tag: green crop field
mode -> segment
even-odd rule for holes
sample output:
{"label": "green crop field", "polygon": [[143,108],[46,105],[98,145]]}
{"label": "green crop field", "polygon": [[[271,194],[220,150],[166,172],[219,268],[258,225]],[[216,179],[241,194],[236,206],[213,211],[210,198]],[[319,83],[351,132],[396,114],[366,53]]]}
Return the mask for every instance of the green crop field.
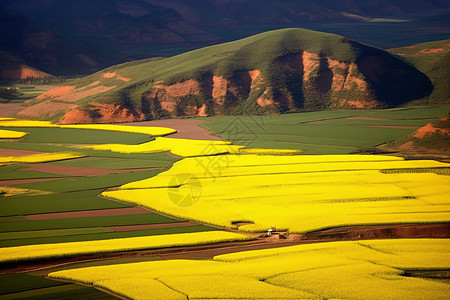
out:
{"label": "green crop field", "polygon": [[102,189],[96,190],[82,191],[66,193],[58,193],[46,195],[26,196],[14,196],[2,198],[0,215],[1,217],[23,215],[45,213],[51,213],[73,211],[89,210],[115,208],[120,208],[129,207],[129,204],[114,201],[98,196],[101,193]]}
{"label": "green crop field", "polygon": [[27,164],[17,164],[11,165],[0,166],[0,180],[6,180],[25,179],[48,178],[61,177],[65,177],[68,175],[54,174],[48,173],[32,170],[26,170],[31,165]]}
{"label": "green crop field", "polygon": [[296,149],[303,150],[305,154],[346,154],[359,151],[363,148],[373,147],[409,134],[419,127],[447,114],[449,109],[445,107],[411,107],[385,110],[372,110],[362,111],[358,110],[326,111],[306,113],[298,113],[282,115],[219,117],[200,118],[206,121],[200,125],[213,132],[217,135],[236,144],[242,144],[254,148]]}
{"label": "green crop field", "polygon": [[26,275],[28,274],[5,274],[0,276],[0,295],[5,295],[5,294],[21,292],[34,289],[51,287],[64,285],[68,283],[49,280],[41,277]]}
{"label": "green crop field", "polygon": [[0,232],[8,232],[32,230],[66,229],[73,228],[83,228],[105,226],[137,225],[148,224],[154,224],[176,222],[180,221],[157,214],[151,213],[146,214],[123,215],[115,216],[84,217],[38,220],[31,220],[16,218],[12,219],[6,218],[0,221]]}
{"label": "green crop field", "polygon": [[56,143],[60,144],[64,143],[71,144],[91,144],[112,143],[135,144],[146,142],[153,138],[147,135],[136,133],[125,133],[123,132],[87,129],[57,128],[49,128],[23,127],[19,128],[15,127],[2,127],[2,129],[11,130],[18,130],[31,133],[23,139],[24,142],[33,143]]}
{"label": "green crop field", "polygon": [[152,170],[148,171],[132,172],[129,173],[115,174],[87,177],[83,177],[72,179],[65,179],[31,183],[27,183],[12,185],[15,187],[30,189],[35,189],[56,192],[69,192],[95,189],[119,186],[128,182],[147,178],[158,174],[161,170]]}
{"label": "green crop field", "polygon": [[99,300],[106,299],[117,299],[117,298],[91,287],[82,286],[74,284],[46,279],[41,277],[24,274],[9,274],[5,275],[0,275],[0,300],[15,299],[32,299],[36,300],[41,299],[71,299],[75,298],[79,299],[83,298],[88,299],[95,299]]}
{"label": "green crop field", "polygon": [[[214,228],[202,225],[196,225],[192,226],[145,230],[138,230],[123,232],[113,232],[83,233],[61,236],[40,237],[5,240],[0,240],[0,247],[11,247],[27,245],[47,244],[73,242],[90,241],[114,239],[119,238],[125,238],[147,236],[153,236],[173,234],[202,232],[218,230]],[[144,220],[145,225],[150,223],[146,220]]]}
{"label": "green crop field", "polygon": [[96,157],[97,158],[92,157],[69,160],[48,163],[54,165],[70,166],[81,167],[90,167],[95,166],[96,168],[115,169],[119,170],[121,169],[144,168],[156,168],[165,167],[172,162],[176,161],[176,158],[167,156],[168,155],[152,155],[150,159],[122,159],[118,158]]}

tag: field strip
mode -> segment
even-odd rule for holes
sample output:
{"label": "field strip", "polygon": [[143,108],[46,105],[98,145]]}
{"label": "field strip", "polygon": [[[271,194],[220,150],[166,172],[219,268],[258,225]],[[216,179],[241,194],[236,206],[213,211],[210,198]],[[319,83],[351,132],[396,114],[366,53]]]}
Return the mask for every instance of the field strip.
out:
{"label": "field strip", "polygon": [[92,124],[70,125],[66,125],[54,124],[48,121],[24,120],[15,119],[11,120],[0,120],[0,127],[33,127],[62,128],[85,129],[99,130],[116,131],[134,133],[138,133],[150,135],[155,136],[162,136],[171,134],[176,132],[176,130],[171,128],[159,127],[142,127],[121,125],[105,124]]}
{"label": "field strip", "polygon": [[38,154],[44,154],[45,152],[36,151],[28,150],[14,149],[4,148],[0,148],[0,155],[3,156],[24,156]]}
{"label": "field strip", "polygon": [[143,230],[153,229],[172,228],[189,226],[193,226],[198,225],[198,223],[188,222],[175,222],[171,223],[150,224],[136,225],[131,225],[111,226],[104,227],[106,228],[116,232],[132,231]]}
{"label": "field strip", "polygon": [[392,125],[360,125],[358,126],[365,127],[381,128],[385,128],[402,129],[417,129],[421,127],[419,126],[410,126]]}
{"label": "field strip", "polygon": [[84,228],[62,229],[38,230],[26,231],[2,232],[0,234],[0,240],[4,240],[25,239],[30,238],[51,237],[77,235],[97,233],[102,233],[111,232],[111,230],[105,227],[92,227],[88,228]]}
{"label": "field strip", "polygon": [[30,220],[39,220],[71,218],[86,217],[112,216],[125,215],[152,213],[152,212],[145,208],[141,207],[126,207],[128,208],[123,208],[103,209],[83,211],[64,212],[52,213],[40,214],[26,215],[25,217]]}
{"label": "field strip", "polygon": [[68,177],[53,177],[49,178],[40,178],[22,179],[18,179],[4,180],[0,180],[0,186],[4,185],[6,186],[10,185],[23,184],[38,182],[42,182],[56,180],[68,179]]}
{"label": "field strip", "polygon": [[[0,274],[12,273],[45,269],[66,265],[85,262],[129,257],[144,256],[152,257],[156,256],[162,259],[185,259],[212,258],[218,255],[234,253],[244,251],[270,249],[297,245],[310,244],[339,241],[349,241],[368,240],[392,238],[402,239],[405,238],[450,238],[450,223],[438,223],[436,224],[396,224],[351,226],[321,230],[302,235],[281,233],[272,235],[271,237],[261,237],[261,234],[249,234],[256,239],[252,240],[233,242],[234,241],[211,244],[170,247],[155,249],[116,251],[93,254],[82,254],[74,256],[62,257],[57,257],[50,259],[42,259],[0,264]],[[280,235],[287,236],[287,239],[280,238]]]}
{"label": "field strip", "polygon": [[0,248],[0,263],[16,263],[21,261],[47,259],[88,254],[149,249],[194,245],[208,244],[233,241],[243,241],[251,239],[249,236],[232,232],[222,231],[205,231],[207,232],[184,233],[165,235],[123,238],[77,242],[60,243],[52,244],[42,244]]}
{"label": "field strip", "polygon": [[46,173],[63,175],[80,176],[96,176],[112,174],[126,173],[144,171],[154,170],[159,169],[163,169],[163,167],[138,168],[132,169],[110,169],[90,167],[66,166],[62,165],[38,164],[33,164],[28,167],[24,170],[38,171]]}
{"label": "field strip", "polygon": [[9,130],[1,130],[0,128],[0,139],[19,139],[27,135],[29,134],[26,132],[15,131]]}
{"label": "field strip", "polygon": [[152,291],[164,293],[168,287],[194,299],[377,299],[446,299],[448,295],[448,286],[445,282],[433,281],[405,276],[405,271],[410,269],[435,270],[439,268],[446,270],[450,267],[449,252],[450,239],[380,239],[382,240],[344,241],[299,245],[289,247],[231,253],[201,260],[189,259],[174,259],[77,268],[52,272],[47,276],[50,278],[74,280],[107,288],[123,295],[145,295],[148,291],[148,283],[156,279],[166,285],[159,287],[152,285]]}

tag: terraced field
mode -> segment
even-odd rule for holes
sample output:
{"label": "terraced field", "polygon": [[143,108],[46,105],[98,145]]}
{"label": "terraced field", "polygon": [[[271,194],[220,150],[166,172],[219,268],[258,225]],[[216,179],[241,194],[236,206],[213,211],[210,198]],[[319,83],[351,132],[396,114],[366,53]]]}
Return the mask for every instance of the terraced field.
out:
{"label": "terraced field", "polygon": [[[365,224],[440,222],[447,222],[450,203],[448,198],[442,195],[450,195],[450,180],[448,176],[435,174],[434,170],[450,170],[450,164],[427,160],[406,161],[401,158],[391,156],[355,155],[305,155],[289,156],[225,155],[221,161],[211,162],[211,157],[188,158],[178,162],[168,171],[161,173],[154,177],[122,186],[120,190],[102,192],[103,196],[142,205],[164,213],[225,227],[236,228],[234,224],[247,223],[238,227],[242,231],[264,231],[272,227],[295,233],[301,233],[335,227]],[[201,186],[201,195],[195,198],[195,205],[174,205],[174,194],[189,194],[196,185]],[[429,171],[426,173],[414,173],[416,169]]]}
{"label": "terraced field", "polygon": [[[430,120],[447,114],[443,108],[412,108],[380,111],[341,111],[258,117],[211,117],[202,125],[223,137],[227,141],[182,139],[169,135],[174,129],[143,126],[95,125],[65,126],[36,121],[0,120],[0,129],[21,133],[0,138],[0,264],[3,269],[0,276],[0,299],[82,297],[104,299],[123,296],[136,299],[267,298],[344,298],[353,299],[444,298],[449,291],[447,279],[449,255],[450,164],[430,159],[410,160],[396,156],[351,154],[407,134]],[[360,241],[297,245],[316,241],[330,241],[329,231],[352,231],[343,237]],[[373,238],[421,237],[422,239],[366,240]],[[269,238],[265,233],[271,226],[276,232]],[[100,291],[75,283],[97,286]],[[175,130],[184,131],[181,121]],[[438,278],[434,281],[418,277]]]}
{"label": "terraced field", "polygon": [[133,299],[201,299],[207,298],[220,299],[318,299],[330,298],[355,299],[445,299],[449,291],[448,283],[407,276],[407,270],[449,268],[449,241],[427,239],[413,240],[386,240],[355,242],[339,242],[294,246],[290,247],[237,253],[217,256],[210,260],[181,260],[146,262],[84,268],[50,273],[50,278],[73,280],[89,284],[94,284]]}

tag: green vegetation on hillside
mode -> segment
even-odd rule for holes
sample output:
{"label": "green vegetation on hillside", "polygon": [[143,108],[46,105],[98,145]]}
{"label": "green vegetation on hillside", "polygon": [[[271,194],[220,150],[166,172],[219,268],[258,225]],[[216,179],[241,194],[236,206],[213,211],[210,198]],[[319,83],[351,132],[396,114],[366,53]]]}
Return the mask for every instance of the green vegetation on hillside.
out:
{"label": "green vegetation on hillside", "polygon": [[422,152],[447,155],[450,154],[450,114],[446,117],[440,118],[431,122],[425,126],[406,136],[401,137],[385,146],[395,149],[399,149],[406,152]]}
{"label": "green vegetation on hillside", "polygon": [[[341,102],[352,101],[360,103],[366,101],[375,101],[379,107],[394,107],[430,94],[432,86],[427,77],[408,64],[387,52],[337,35],[302,29],[288,28],[259,34],[235,41],[203,48],[164,59],[149,59],[116,65],[74,82],[78,89],[94,89],[98,86],[115,87],[103,93],[93,93],[76,102],[87,110],[92,102],[119,104],[126,108],[132,108],[144,114],[146,118],[162,118],[171,116],[196,115],[188,109],[205,105],[207,114],[233,115],[246,113],[259,114],[269,111],[279,113],[302,111],[312,111],[343,106]],[[200,92],[178,96],[176,107],[169,112],[156,100],[148,97],[149,93],[157,83],[172,84],[186,81],[192,78],[200,83]],[[358,87],[356,83],[336,91],[331,88],[333,73],[327,59],[347,64],[357,64],[348,75],[349,65],[340,75],[362,80],[367,87]],[[213,76],[220,76],[236,84],[237,88],[243,90],[233,94],[228,90],[222,105],[211,95]],[[243,71],[257,70],[261,72],[262,81],[255,86],[247,88],[244,82],[249,79],[241,78]],[[313,53],[318,65],[316,69],[304,71],[300,55],[305,52]],[[274,99],[276,103],[263,107],[257,104],[257,98]]]}
{"label": "green vegetation on hillside", "polygon": [[418,104],[439,105],[446,104],[446,105],[450,104],[450,86],[449,82],[450,74],[450,40],[443,40],[441,41],[430,42],[406,47],[390,49],[389,51],[402,56],[419,70],[426,74],[432,81],[434,88],[431,94],[419,100],[412,102]]}

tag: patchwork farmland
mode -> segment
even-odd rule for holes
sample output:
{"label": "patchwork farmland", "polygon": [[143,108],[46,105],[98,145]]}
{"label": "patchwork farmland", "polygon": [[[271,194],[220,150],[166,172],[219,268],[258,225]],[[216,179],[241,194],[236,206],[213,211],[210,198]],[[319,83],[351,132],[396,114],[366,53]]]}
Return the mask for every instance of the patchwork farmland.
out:
{"label": "patchwork farmland", "polygon": [[[28,121],[6,118],[0,119],[0,187],[1,193],[0,226],[0,263],[2,267],[0,298],[61,298],[67,295],[100,299],[114,297],[139,299],[262,298],[348,298],[352,299],[409,298],[418,294],[423,298],[444,298],[448,291],[448,262],[450,164],[432,153],[419,157],[401,157],[401,153],[384,150],[379,145],[409,134],[418,128],[447,114],[446,109],[430,107],[370,111],[336,111],[253,117],[217,117],[180,120],[174,129],[146,121],[145,126],[103,125],[58,125],[41,121]],[[348,282],[359,282],[348,286],[342,283],[341,276]],[[275,232],[269,236],[265,231],[272,227]]]}

